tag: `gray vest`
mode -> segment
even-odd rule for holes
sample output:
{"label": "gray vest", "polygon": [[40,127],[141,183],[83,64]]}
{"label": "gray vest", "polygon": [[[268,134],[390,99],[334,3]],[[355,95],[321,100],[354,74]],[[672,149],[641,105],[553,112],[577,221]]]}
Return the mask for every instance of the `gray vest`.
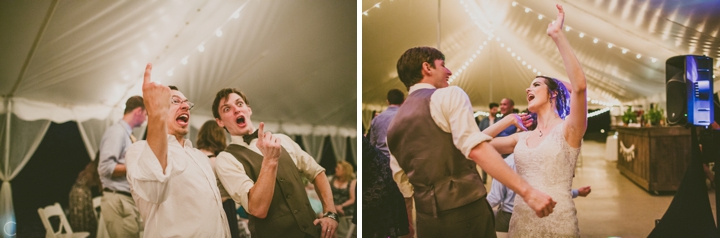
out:
{"label": "gray vest", "polygon": [[480,199],[486,195],[486,190],[472,160],[468,160],[453,144],[452,134],[443,131],[437,126],[430,113],[430,98],[436,89],[422,89],[412,92],[399,109],[388,130],[387,141],[390,150],[397,160],[400,166],[405,172],[414,188],[414,196],[417,211],[426,214],[431,214],[436,217],[438,212],[460,207]]}
{"label": "gray vest", "polygon": [[[281,148],[282,152],[278,163],[274,193],[272,199],[266,218],[262,219],[249,215],[249,227],[252,237],[320,237],[319,229],[313,223],[315,218],[315,214],[311,206],[300,174],[296,166],[285,149]],[[225,151],[233,155],[239,162],[243,164],[245,171],[249,178],[256,182],[260,173],[263,157],[259,154],[243,146],[232,144],[227,147]]]}

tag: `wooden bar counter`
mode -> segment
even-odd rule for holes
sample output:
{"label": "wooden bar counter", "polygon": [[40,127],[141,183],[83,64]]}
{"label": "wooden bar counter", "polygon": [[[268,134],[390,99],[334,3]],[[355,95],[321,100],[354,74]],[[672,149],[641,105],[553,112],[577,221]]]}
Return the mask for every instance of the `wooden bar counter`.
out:
{"label": "wooden bar counter", "polygon": [[660,191],[676,191],[681,183],[691,156],[691,144],[690,129],[678,126],[664,127],[627,127],[617,126],[618,136],[618,158],[617,167],[623,175],[647,191],[656,194]]}

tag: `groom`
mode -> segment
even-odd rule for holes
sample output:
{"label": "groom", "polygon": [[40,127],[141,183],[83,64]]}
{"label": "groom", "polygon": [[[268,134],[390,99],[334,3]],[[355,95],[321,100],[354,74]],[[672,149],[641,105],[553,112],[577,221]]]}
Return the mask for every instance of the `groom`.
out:
{"label": "groom", "polygon": [[[476,168],[476,164],[523,198],[540,218],[551,214],[555,204],[551,197],[533,188],[510,168],[494,148],[488,143],[492,138],[480,132],[475,122],[470,102],[466,93],[458,87],[448,87],[448,78],[452,73],[444,65],[444,56],[439,50],[429,47],[416,47],[406,51],[397,62],[397,69],[399,78],[409,90],[407,99],[399,109],[388,130],[387,143],[392,156],[391,161],[394,176],[406,198],[412,196],[416,202],[418,237],[495,237],[493,213],[485,198],[487,193]],[[409,202],[408,207],[412,207],[412,199],[405,199]]]}

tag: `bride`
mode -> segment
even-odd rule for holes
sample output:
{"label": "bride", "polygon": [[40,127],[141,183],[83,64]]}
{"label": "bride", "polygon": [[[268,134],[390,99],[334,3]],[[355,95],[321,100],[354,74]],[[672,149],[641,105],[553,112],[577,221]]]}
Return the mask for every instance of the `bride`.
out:
{"label": "bride", "polygon": [[[533,187],[550,195],[557,203],[553,213],[545,218],[539,218],[523,199],[515,199],[515,205],[509,228],[509,237],[579,237],[579,232],[575,206],[571,197],[571,187],[574,170],[587,124],[586,78],[576,57],[572,50],[566,37],[563,33],[564,12],[561,5],[557,4],[558,13],[556,21],[548,25],[547,33],[555,43],[563,60],[570,82],[569,89],[559,80],[544,76],[537,76],[526,90],[529,111],[537,115],[537,126],[535,130],[517,133],[507,137],[496,138],[490,143],[502,154],[514,153],[517,173]],[[482,132],[494,137],[499,131],[512,124],[524,128],[522,120],[529,116],[504,117],[504,119]]]}

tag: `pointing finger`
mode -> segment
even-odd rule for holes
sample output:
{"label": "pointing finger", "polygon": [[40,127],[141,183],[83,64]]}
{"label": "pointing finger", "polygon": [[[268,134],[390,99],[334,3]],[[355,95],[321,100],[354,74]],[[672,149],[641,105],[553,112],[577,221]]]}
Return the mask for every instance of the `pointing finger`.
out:
{"label": "pointing finger", "polygon": [[265,134],[264,133],[264,122],[261,122],[259,126],[258,133],[258,139],[261,140],[263,139]]}
{"label": "pointing finger", "polygon": [[146,84],[150,83],[151,81],[151,75],[152,67],[152,63],[148,63],[146,67],[146,69],[144,75],[143,83]]}

